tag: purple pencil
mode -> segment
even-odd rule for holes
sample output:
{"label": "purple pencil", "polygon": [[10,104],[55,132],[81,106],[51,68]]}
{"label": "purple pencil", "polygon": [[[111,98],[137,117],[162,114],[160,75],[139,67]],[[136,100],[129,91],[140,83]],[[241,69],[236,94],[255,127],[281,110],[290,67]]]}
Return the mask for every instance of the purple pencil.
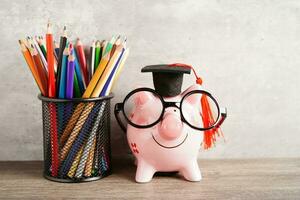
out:
{"label": "purple pencil", "polygon": [[73,52],[71,51],[69,56],[68,59],[67,72],[67,76],[66,93],[66,98],[69,99],[73,98],[73,90],[74,78],[74,74],[75,66],[74,61],[75,59],[73,55]]}

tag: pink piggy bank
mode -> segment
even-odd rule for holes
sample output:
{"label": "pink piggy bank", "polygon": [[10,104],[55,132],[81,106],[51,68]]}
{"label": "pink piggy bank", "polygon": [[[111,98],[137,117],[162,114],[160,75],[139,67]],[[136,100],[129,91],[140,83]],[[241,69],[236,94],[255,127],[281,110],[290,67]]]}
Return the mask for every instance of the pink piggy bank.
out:
{"label": "pink piggy bank", "polygon": [[[221,113],[218,105],[214,98],[208,93],[202,90],[200,85],[195,84],[180,94],[172,97],[162,97],[152,89],[146,88],[140,88],[129,93],[122,104],[116,104],[115,113],[119,124],[125,128],[117,114],[121,109],[128,123],[127,128],[127,138],[129,146],[137,162],[137,169],[135,178],[136,182],[143,183],[151,181],[155,172],[171,172],[178,171],[186,180],[193,181],[200,181],[202,177],[197,160],[197,156],[203,140],[203,131],[206,130],[219,127],[225,118],[226,113]],[[214,111],[216,114],[215,119],[215,123],[205,126],[202,118],[204,114],[201,109],[201,99],[203,95],[207,95],[211,101],[210,104],[216,105]]]}

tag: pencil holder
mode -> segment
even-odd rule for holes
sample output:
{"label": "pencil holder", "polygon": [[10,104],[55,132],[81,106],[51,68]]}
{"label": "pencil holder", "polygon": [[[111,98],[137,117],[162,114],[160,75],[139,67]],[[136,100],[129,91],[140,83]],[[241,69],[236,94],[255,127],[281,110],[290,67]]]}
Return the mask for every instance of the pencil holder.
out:
{"label": "pencil holder", "polygon": [[49,98],[39,95],[38,97],[42,102],[43,128],[44,169],[44,177],[50,180],[60,182],[80,182],[97,180],[110,174],[111,172],[111,157],[110,134],[110,101],[114,94],[104,97],[85,99],[59,99]]}

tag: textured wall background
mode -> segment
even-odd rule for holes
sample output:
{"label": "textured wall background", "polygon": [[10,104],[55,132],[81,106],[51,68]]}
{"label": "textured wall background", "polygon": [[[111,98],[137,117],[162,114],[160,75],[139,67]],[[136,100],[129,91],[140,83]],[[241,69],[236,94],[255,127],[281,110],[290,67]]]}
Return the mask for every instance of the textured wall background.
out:
{"label": "textured wall background", "polygon": [[[66,24],[73,39],[78,36],[82,38],[85,44],[89,43],[94,39],[107,39],[113,34],[125,34],[128,38],[128,44],[131,48],[131,53],[115,91],[114,103],[122,100],[129,91],[139,86],[152,86],[151,74],[140,74],[140,68],[147,64],[183,62],[197,66],[197,70],[204,80],[205,87],[219,99],[220,104],[227,106],[229,116],[223,127],[227,142],[221,143],[215,148],[209,151],[200,153],[200,157],[222,158],[269,157],[294,157],[300,155],[300,130],[299,126],[300,96],[299,92],[300,58],[300,2],[296,0],[292,1],[272,1],[264,0],[250,1],[218,0],[202,1],[198,0],[190,1],[175,0],[169,1],[124,0],[110,1],[105,0],[85,1],[78,0],[66,1],[50,1],[28,0],[19,1],[0,0],[0,39],[1,43],[0,54],[0,160],[23,160],[42,159],[42,136],[41,103],[36,97],[38,90],[19,50],[17,39],[30,35],[44,34],[48,18],[54,23],[57,32]],[[127,153],[125,138],[112,115],[112,138],[114,154]],[[194,77],[185,76],[185,87],[192,83]]]}

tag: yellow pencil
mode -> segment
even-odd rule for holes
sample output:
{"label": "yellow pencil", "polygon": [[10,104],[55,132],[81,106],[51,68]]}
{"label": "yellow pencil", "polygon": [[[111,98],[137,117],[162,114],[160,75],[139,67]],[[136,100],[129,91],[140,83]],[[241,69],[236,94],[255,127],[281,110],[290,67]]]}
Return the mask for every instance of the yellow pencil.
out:
{"label": "yellow pencil", "polygon": [[83,95],[82,94],[82,98],[87,98],[91,97],[93,91],[102,75],[103,71],[105,70],[106,66],[109,61],[110,55],[110,53],[109,53],[105,55],[101,60],[91,80]]}
{"label": "yellow pencil", "polygon": [[68,175],[67,173],[68,177],[73,178],[79,163],[81,156],[83,152],[83,148],[84,150],[83,145],[77,154],[68,173]]}
{"label": "yellow pencil", "polygon": [[91,176],[92,168],[93,161],[94,159],[94,155],[96,144],[96,138],[94,138],[93,143],[93,145],[89,152],[89,153],[85,167],[84,174],[87,177]]}
{"label": "yellow pencil", "polygon": [[94,90],[91,96],[92,97],[98,97],[100,94],[104,86],[116,63],[122,51],[123,47],[123,45],[118,45],[120,46],[117,46],[114,54],[107,65],[107,66],[104,71]]}
{"label": "yellow pencil", "polygon": [[123,57],[120,64],[119,63],[119,67],[117,69],[115,76],[112,81],[111,87],[109,88],[108,89],[105,95],[106,95],[110,94],[115,85],[115,84],[117,81],[121,72],[129,54],[130,49],[128,48],[127,48],[124,53]]}

